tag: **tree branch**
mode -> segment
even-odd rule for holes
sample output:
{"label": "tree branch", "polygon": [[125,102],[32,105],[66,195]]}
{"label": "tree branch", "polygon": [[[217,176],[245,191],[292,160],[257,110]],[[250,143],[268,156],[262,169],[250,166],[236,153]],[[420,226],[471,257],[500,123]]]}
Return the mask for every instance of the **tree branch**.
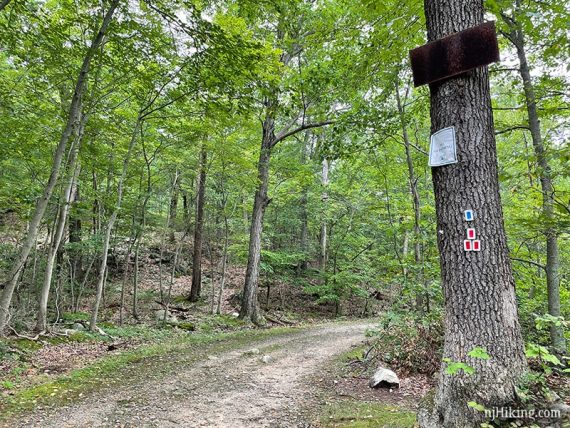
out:
{"label": "tree branch", "polygon": [[525,130],[529,130],[531,129],[527,126],[522,125],[518,125],[516,126],[510,127],[503,130],[497,131],[496,130],[495,135],[499,135],[505,133],[515,130],[520,130],[518,129]]}
{"label": "tree branch", "polygon": [[321,127],[335,123],[335,121],[329,120],[325,120],[325,121],[313,123],[304,124],[290,131],[286,132],[282,131],[277,134],[272,144],[272,147],[281,141],[304,130],[309,129]]}
{"label": "tree branch", "polygon": [[546,270],[546,266],[543,265],[537,262],[530,260],[523,259],[511,257],[511,260],[516,261],[517,261],[533,265],[538,267],[544,270]]}

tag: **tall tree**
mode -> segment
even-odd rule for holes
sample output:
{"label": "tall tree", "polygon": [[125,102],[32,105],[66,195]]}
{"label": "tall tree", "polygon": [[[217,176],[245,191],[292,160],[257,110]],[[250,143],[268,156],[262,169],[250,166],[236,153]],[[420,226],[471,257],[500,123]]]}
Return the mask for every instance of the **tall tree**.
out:
{"label": "tall tree", "polygon": [[[465,362],[476,370],[472,376],[462,373],[448,374],[444,367],[441,371],[433,409],[421,411],[419,417],[421,427],[477,427],[485,416],[468,406],[468,401],[475,401],[489,408],[505,406],[515,402],[516,384],[526,367],[526,363],[517,312],[514,282],[504,228],[499,189],[494,129],[487,67],[481,67],[470,72],[430,85],[432,133],[453,125],[457,137],[458,163],[432,169],[436,209],[442,283],[445,305],[444,357],[456,362]],[[484,16],[482,0],[426,0],[424,3],[429,42],[482,23]],[[462,249],[466,226],[462,212],[472,208],[476,214],[475,228],[482,247],[481,252],[467,252]],[[467,356],[476,347],[484,348],[491,357],[487,360]]]}
{"label": "tall tree", "polygon": [[0,335],[4,331],[9,319],[9,312],[12,296],[30,252],[36,241],[40,224],[54,189],[57,183],[60,169],[67,145],[75,127],[77,126],[81,111],[82,101],[92,61],[96,53],[100,48],[120,0],[113,0],[104,16],[103,20],[86,53],[79,71],[67,116],[66,124],[54,155],[50,176],[41,196],[38,200],[21,249],[8,277],[8,282],[4,289],[0,298]]}
{"label": "tall tree", "polygon": [[[199,174],[197,179],[196,218],[194,232],[193,254],[192,281],[189,299],[192,303],[199,300],[201,292],[201,284],[202,280],[201,273],[203,237],[204,211],[207,173],[207,150],[205,144],[203,144],[200,151]],[[212,284],[214,280],[212,277]]]}
{"label": "tall tree", "polygon": [[[525,35],[520,21],[521,9],[521,1],[517,0],[514,6],[512,16],[505,12],[501,12],[501,16],[507,25],[509,30],[505,35],[516,49],[519,65],[519,71],[523,84],[528,123],[537,164],[537,174],[539,178],[542,194],[542,209],[545,227],[543,231],[546,238],[546,278],[548,301],[548,313],[555,317],[561,317],[560,290],[560,262],[558,240],[558,232],[555,226],[554,208],[555,204],[555,192],[551,167],[547,150],[543,141],[541,130],[534,84],[531,75],[531,71],[528,61],[525,46]],[[566,343],[562,323],[551,323],[550,328],[551,344],[557,353],[566,354]]]}
{"label": "tall tree", "polygon": [[[287,138],[305,130],[325,126],[333,122],[328,120],[310,123],[305,122],[307,110],[309,103],[303,95],[299,96],[303,100],[301,106],[286,106],[294,112],[288,123],[277,132],[276,127],[279,114],[286,107],[280,98],[283,94],[280,85],[284,85],[285,77],[281,76],[282,82],[273,83],[272,87],[265,92],[263,104],[263,113],[261,146],[257,166],[257,186],[254,198],[249,238],[248,256],[245,281],[240,312],[240,318],[249,320],[259,325],[264,322],[259,306],[257,297],[261,252],[261,243],[264,214],[270,200],[268,196],[270,158],[276,145]],[[293,60],[304,51],[303,40],[305,33],[306,17],[300,7],[300,2],[281,2],[274,6],[276,13],[274,25],[276,29],[274,34],[275,48],[283,49],[279,59],[283,69],[287,69]]]}
{"label": "tall tree", "polygon": [[75,196],[77,182],[80,170],[78,159],[79,150],[82,142],[84,125],[86,119],[82,118],[77,134],[76,141],[72,144],[68,164],[68,177],[67,182],[62,193],[61,200],[54,225],[54,230],[51,243],[48,251],[44,279],[39,301],[36,329],[39,333],[47,330],[47,309],[49,296],[56,257],[64,236],[65,226],[67,223],[70,206]]}
{"label": "tall tree", "polygon": [[[406,89],[406,93],[403,102],[400,95],[399,83],[397,81],[396,86],[396,97],[398,113],[401,127],[406,157],[406,163],[408,171],[408,177],[414,213],[414,225],[413,229],[414,243],[414,258],[417,268],[421,269],[423,264],[421,246],[421,213],[420,200],[418,188],[418,178],[416,175],[411,152],[411,144],[408,132],[405,111],[405,104],[409,92],[409,88]],[[426,293],[422,291],[417,293],[416,300],[416,307],[421,314],[429,305]],[[406,252],[407,238],[407,234],[405,238],[404,253]],[[417,279],[422,283],[422,279],[420,275]]]}

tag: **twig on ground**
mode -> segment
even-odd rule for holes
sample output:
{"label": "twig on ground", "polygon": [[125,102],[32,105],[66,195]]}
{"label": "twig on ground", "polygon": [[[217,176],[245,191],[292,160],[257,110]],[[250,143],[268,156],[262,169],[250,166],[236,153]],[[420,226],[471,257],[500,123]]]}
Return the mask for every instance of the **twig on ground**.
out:
{"label": "twig on ground", "polygon": [[9,328],[14,334],[16,336],[20,338],[22,338],[33,341],[37,341],[39,338],[40,337],[40,333],[39,333],[35,335],[37,336],[31,337],[24,335],[19,334],[13,327],[9,327]]}

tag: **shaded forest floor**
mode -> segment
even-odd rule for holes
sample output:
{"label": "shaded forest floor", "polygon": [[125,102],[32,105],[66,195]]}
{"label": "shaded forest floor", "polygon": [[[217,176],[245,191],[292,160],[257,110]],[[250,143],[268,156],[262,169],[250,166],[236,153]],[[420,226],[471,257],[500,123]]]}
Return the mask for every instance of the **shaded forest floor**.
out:
{"label": "shaded forest floor", "polygon": [[[0,400],[8,400],[20,390],[51,381],[55,376],[64,375],[87,366],[106,356],[173,339],[184,338],[189,334],[209,334],[251,329],[252,328],[236,318],[240,301],[239,292],[244,282],[245,266],[228,266],[226,284],[221,301],[221,315],[212,314],[212,305],[217,306],[219,277],[212,281],[212,267],[205,261],[202,299],[194,303],[187,302],[191,281],[187,267],[181,266],[170,284],[169,272],[173,268],[166,263],[163,267],[163,281],[160,285],[158,264],[149,257],[142,265],[139,286],[138,315],[136,319],[131,312],[132,290],[126,290],[122,324],[121,319],[121,289],[123,277],[122,263],[117,263],[112,270],[102,307],[98,325],[106,335],[91,333],[87,330],[90,310],[94,292],[87,286],[77,312],[64,311],[65,303],[61,301],[56,323],[52,312],[51,334],[37,336],[32,332],[27,332],[33,325],[18,325],[19,335],[14,334],[7,339],[0,339]],[[308,325],[337,318],[334,304],[319,304],[314,296],[306,293],[302,285],[276,279],[262,280],[259,298],[266,315],[268,327]],[[348,301],[346,305],[349,315],[355,315],[362,302]],[[27,316],[21,314],[20,319],[34,320],[32,301]],[[368,307],[379,309],[379,302],[373,302]],[[266,287],[271,283],[270,294]]]}
{"label": "shaded forest floor", "polygon": [[[14,406],[8,408],[16,413],[4,421],[5,426],[71,427],[76,426],[167,427],[171,426],[268,427],[350,426],[355,419],[354,408],[348,416],[343,412],[347,396],[335,388],[352,382],[348,373],[342,369],[359,350],[351,347],[363,344],[365,330],[374,323],[365,320],[331,323],[300,328],[279,328],[247,331],[218,335],[193,335],[194,340],[171,341],[160,351],[148,352],[121,364],[98,363],[97,373],[83,374],[84,382],[80,385],[72,381],[54,382],[42,390],[45,398],[26,413]],[[368,394],[369,402],[361,403],[362,419],[369,422],[385,421],[385,426],[396,427],[414,426],[415,415],[410,410],[421,391],[413,387],[414,382],[404,383],[400,391],[368,391],[364,381],[363,388],[352,387],[352,394]],[[16,396],[14,401],[25,400],[26,396]],[[89,388],[87,380],[95,381]],[[383,426],[366,424],[354,426]]]}
{"label": "shaded forest floor", "polygon": [[[361,298],[346,299],[341,309],[348,316],[339,316],[335,304],[318,303],[316,297],[305,292],[302,277],[298,281],[262,278],[259,299],[268,321],[266,329],[255,329],[236,318],[239,305],[239,294],[244,278],[244,267],[229,266],[219,316],[211,313],[217,299],[217,279],[205,262],[202,299],[194,304],[187,301],[191,280],[183,265],[170,282],[167,273],[172,266],[164,265],[163,280],[159,285],[159,266],[150,259],[142,265],[137,319],[131,313],[132,292],[127,289],[121,323],[120,291],[124,272],[118,263],[109,280],[99,322],[100,333],[92,333],[87,330],[93,291],[87,286],[78,311],[71,312],[58,308],[57,321],[52,317],[50,334],[40,335],[27,331],[31,326],[19,325],[10,338],[0,340],[0,422],[8,426],[164,426],[169,424],[183,426],[274,426],[274,422],[280,419],[280,426],[310,426],[319,422],[321,405],[333,402],[338,394],[329,390],[323,377],[311,379],[324,371],[334,359],[364,339],[365,326],[373,322],[359,320],[364,306],[368,309],[367,316],[381,311],[381,302],[374,299],[364,305]],[[250,410],[236,419],[231,404],[219,420],[218,410],[232,402],[250,402]],[[167,411],[187,415],[176,423],[162,417]],[[204,418],[199,418],[189,410],[177,409],[191,402]],[[168,305],[164,304],[165,293],[169,294]],[[245,351],[255,348],[251,355]]]}

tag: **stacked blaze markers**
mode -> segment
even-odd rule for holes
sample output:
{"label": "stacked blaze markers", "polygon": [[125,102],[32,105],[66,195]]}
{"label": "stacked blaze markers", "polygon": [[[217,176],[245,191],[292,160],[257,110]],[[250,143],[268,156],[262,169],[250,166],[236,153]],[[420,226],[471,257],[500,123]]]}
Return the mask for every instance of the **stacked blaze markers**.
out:
{"label": "stacked blaze markers", "polygon": [[[480,251],[481,245],[480,240],[476,239],[476,232],[475,228],[471,227],[467,229],[467,239],[464,240],[464,251]],[[467,222],[472,222],[474,219],[474,214],[473,210],[466,210],[464,217]]]}

